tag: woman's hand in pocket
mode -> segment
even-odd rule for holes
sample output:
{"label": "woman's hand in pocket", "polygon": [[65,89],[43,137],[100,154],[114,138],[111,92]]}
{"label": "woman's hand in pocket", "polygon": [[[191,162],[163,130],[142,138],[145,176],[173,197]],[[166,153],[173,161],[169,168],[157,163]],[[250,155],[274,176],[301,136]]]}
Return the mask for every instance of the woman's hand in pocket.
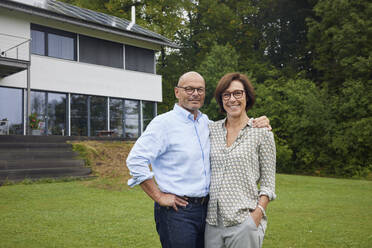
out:
{"label": "woman's hand in pocket", "polygon": [[254,222],[255,222],[256,226],[257,227],[258,227],[261,221],[262,217],[262,213],[260,209],[258,208],[255,209],[255,210],[250,213]]}

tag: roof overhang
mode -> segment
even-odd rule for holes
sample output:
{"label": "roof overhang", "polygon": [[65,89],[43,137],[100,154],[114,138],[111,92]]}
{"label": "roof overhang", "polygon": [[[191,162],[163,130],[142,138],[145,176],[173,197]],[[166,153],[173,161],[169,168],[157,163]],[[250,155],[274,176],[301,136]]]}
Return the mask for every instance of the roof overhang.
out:
{"label": "roof overhang", "polygon": [[28,14],[46,18],[79,26],[92,29],[98,30],[109,33],[129,38],[143,41],[163,46],[166,46],[174,48],[181,48],[180,46],[172,42],[166,42],[162,40],[131,32],[127,32],[123,30],[114,27],[110,27],[96,23],[72,17],[53,12],[48,10],[29,5],[27,5],[9,0],[0,0],[0,6],[7,9],[17,11]]}

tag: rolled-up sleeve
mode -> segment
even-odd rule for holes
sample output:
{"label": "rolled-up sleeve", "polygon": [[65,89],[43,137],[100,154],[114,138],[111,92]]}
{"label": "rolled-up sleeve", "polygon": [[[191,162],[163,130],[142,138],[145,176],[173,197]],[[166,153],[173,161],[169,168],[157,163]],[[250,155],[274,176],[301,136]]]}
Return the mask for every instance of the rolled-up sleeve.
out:
{"label": "rolled-up sleeve", "polygon": [[266,195],[270,200],[274,200],[276,198],[275,189],[275,184],[276,162],[276,151],[274,137],[271,131],[266,132],[263,140],[259,147],[259,152],[260,174],[260,181],[259,179],[260,187],[259,196]]}
{"label": "rolled-up sleeve", "polygon": [[141,183],[146,180],[150,179],[155,175],[150,170],[149,165],[153,163],[159,155],[160,155],[165,151],[166,147],[166,138],[164,130],[166,128],[161,120],[155,118],[147,127],[144,133],[138,139],[127,157],[126,164],[130,172],[132,178],[128,180],[128,185],[132,187]]}

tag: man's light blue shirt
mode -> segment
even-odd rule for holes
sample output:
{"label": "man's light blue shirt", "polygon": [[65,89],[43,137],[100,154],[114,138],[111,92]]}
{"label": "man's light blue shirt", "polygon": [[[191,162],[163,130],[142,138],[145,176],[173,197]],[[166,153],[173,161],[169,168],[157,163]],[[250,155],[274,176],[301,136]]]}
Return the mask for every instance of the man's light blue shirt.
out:
{"label": "man's light blue shirt", "polygon": [[[210,122],[207,116],[199,112],[195,121],[194,115],[189,112],[176,103],[173,110],[158,116],[153,119],[139,139],[137,140],[128,157],[126,162],[131,174],[134,177],[128,180],[128,185],[132,187],[154,176],[159,188],[162,192],[175,194],[180,196],[199,197],[205,196],[209,193],[210,175],[210,147],[208,123]],[[151,163],[152,171],[148,168]]]}

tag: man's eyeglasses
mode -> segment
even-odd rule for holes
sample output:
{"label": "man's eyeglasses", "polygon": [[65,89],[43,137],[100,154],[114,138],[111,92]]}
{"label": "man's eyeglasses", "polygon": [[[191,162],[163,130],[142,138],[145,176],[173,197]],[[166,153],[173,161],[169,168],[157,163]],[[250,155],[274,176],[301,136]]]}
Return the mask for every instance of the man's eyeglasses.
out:
{"label": "man's eyeglasses", "polygon": [[181,88],[185,90],[186,94],[191,95],[195,92],[195,89],[199,95],[204,94],[205,92],[205,88],[200,87],[202,88],[186,87],[176,86],[177,88]]}
{"label": "man's eyeglasses", "polygon": [[230,96],[233,95],[235,99],[239,99],[243,97],[244,91],[245,90],[236,90],[232,92],[226,92],[222,93],[222,99],[224,100],[228,100],[232,97]]}

